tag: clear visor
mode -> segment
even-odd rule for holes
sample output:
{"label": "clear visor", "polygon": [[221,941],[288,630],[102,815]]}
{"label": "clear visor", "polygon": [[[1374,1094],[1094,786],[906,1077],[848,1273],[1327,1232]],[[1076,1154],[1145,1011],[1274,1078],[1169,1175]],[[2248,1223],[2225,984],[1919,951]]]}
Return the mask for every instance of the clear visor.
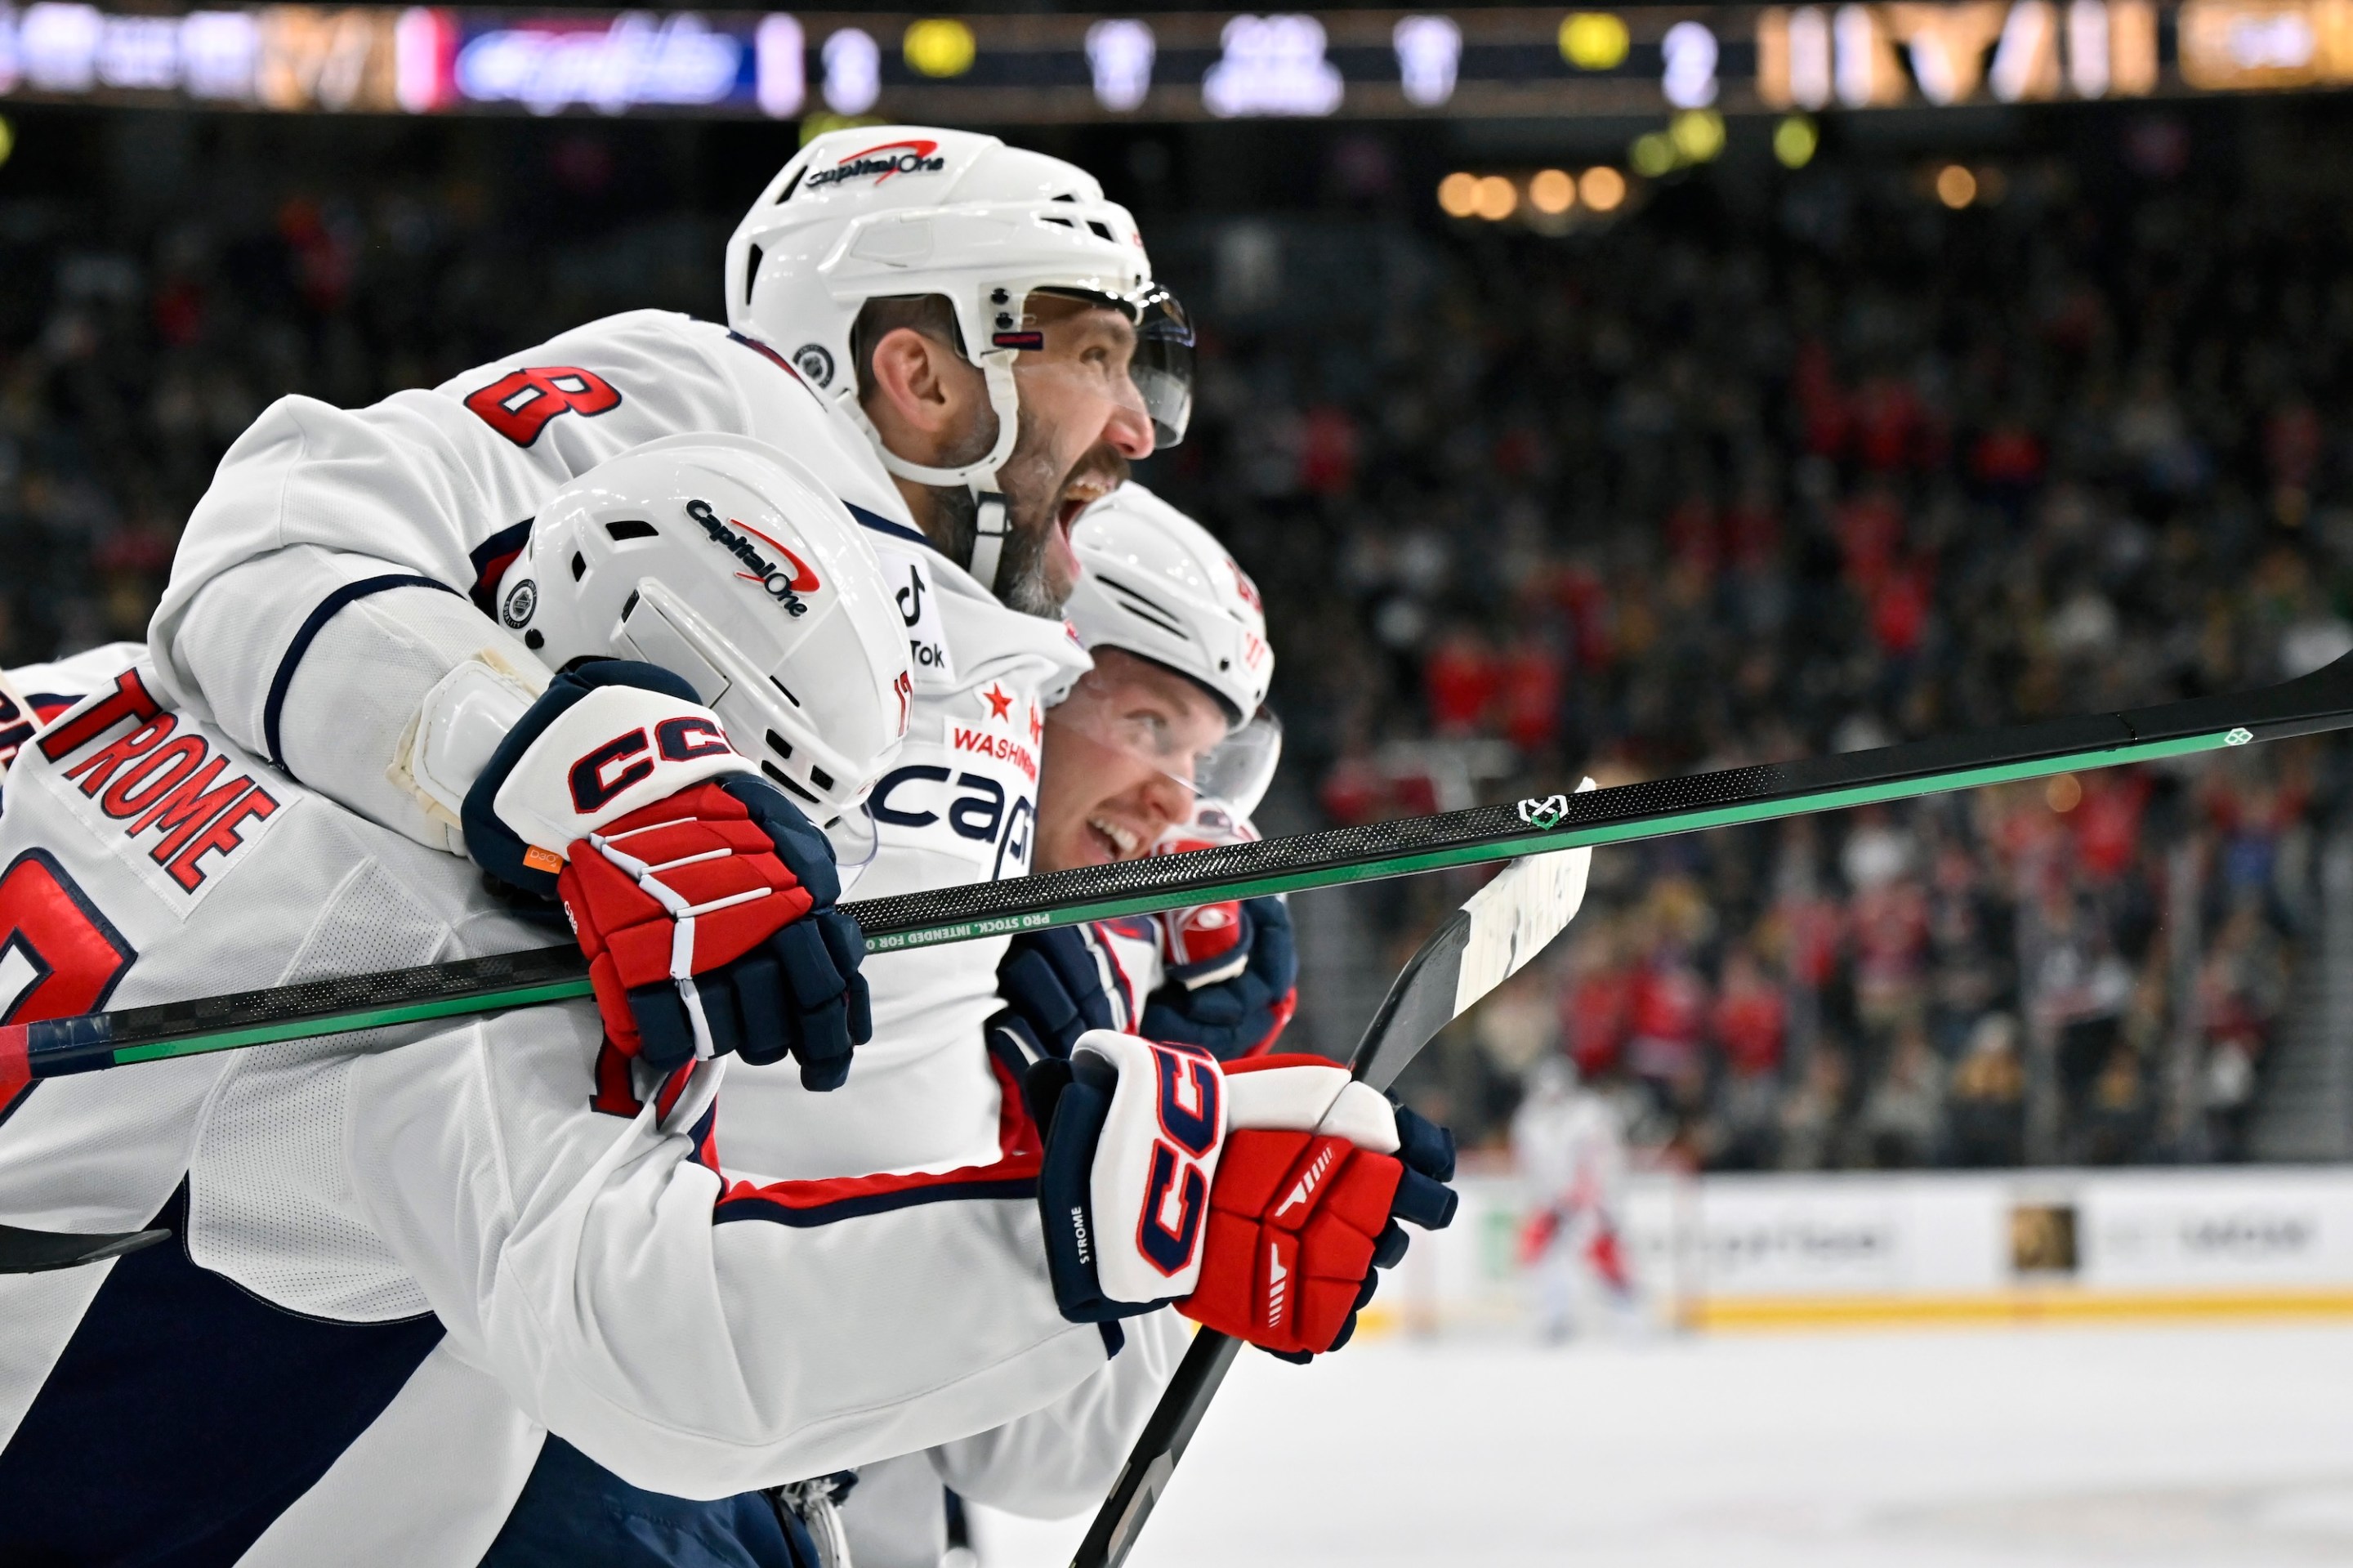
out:
{"label": "clear visor", "polygon": [[1255,716],[1229,735],[1226,740],[1200,760],[1195,781],[1196,795],[1221,806],[1234,816],[1246,818],[1255,811],[1271,783],[1282,756],[1282,730],[1279,717],[1262,706]]}
{"label": "clear visor", "polygon": [[[1166,448],[1182,442],[1193,407],[1195,334],[1187,313],[1173,293],[1158,284],[1149,284],[1134,293],[1111,293],[1083,283],[1039,285],[1027,297],[1049,296],[1081,301],[1120,312],[1134,324],[1136,337],[1128,373],[1153,426],[1156,446]],[[1046,336],[1026,319],[1018,331],[997,332],[987,342],[995,348],[1043,348]]]}
{"label": "clear visor", "polygon": [[1084,679],[1047,717],[1056,738],[1046,766],[1079,775],[1056,795],[1103,801],[1118,832],[1135,840],[1118,846],[1124,854],[1138,853],[1165,834],[1210,810],[1245,819],[1264,796],[1281,756],[1282,726],[1269,712],[1229,732],[1221,704],[1187,677],[1165,671],[1166,680],[1111,683]]}
{"label": "clear visor", "polygon": [[1137,345],[1130,372],[1153,423],[1157,447],[1171,448],[1184,440],[1193,405],[1195,334],[1187,312],[1172,292],[1155,285],[1136,306]]}

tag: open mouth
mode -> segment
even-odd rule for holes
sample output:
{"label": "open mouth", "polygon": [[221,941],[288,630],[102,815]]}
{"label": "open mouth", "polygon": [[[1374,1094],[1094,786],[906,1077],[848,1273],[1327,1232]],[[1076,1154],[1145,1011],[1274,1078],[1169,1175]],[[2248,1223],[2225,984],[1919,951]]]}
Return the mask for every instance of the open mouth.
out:
{"label": "open mouth", "polygon": [[1073,475],[1062,486],[1055,516],[1056,524],[1066,540],[1078,518],[1091,506],[1115,490],[1119,482],[1112,476],[1092,472]]}
{"label": "open mouth", "polygon": [[1088,817],[1086,824],[1091,842],[1113,860],[1131,859],[1142,843],[1142,839],[1136,832],[1103,817]]}

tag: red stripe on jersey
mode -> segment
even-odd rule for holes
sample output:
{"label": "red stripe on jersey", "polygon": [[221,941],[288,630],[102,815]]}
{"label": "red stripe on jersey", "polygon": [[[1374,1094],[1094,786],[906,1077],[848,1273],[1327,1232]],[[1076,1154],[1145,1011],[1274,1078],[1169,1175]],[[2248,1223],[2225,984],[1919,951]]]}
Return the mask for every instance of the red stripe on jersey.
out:
{"label": "red stripe on jersey", "polygon": [[1043,1145],[1025,1111],[1013,1075],[1000,1064],[991,1061],[1001,1091],[1000,1158],[992,1163],[933,1173],[880,1175],[759,1183],[738,1180],[731,1184],[714,1206],[713,1223],[762,1219],[799,1226],[811,1226],[926,1202],[1034,1196]]}

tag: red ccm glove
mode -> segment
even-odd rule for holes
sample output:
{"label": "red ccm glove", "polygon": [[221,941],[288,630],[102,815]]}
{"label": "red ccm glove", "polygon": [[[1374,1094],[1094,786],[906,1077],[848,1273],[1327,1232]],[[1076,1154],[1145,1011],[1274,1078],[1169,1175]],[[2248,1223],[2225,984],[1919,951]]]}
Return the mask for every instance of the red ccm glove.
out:
{"label": "red ccm glove", "polygon": [[487,871],[525,888],[560,898],[586,956],[606,1031],[615,1047],[659,1069],[733,1052],[758,1065],[797,1055],[806,1087],[830,1090],[847,1079],[852,1047],[871,1036],[860,931],[833,906],[839,889],[829,844],[819,831],[730,747],[717,719],[678,677],[649,664],[605,660],[561,675],[515,726],[469,792],[462,813],[470,850]]}
{"label": "red ccm glove", "polygon": [[1068,1059],[1039,1062],[1024,1080],[1024,1098],[1046,1132],[1039,1192],[1051,1278],[1064,1316],[1079,1322],[1115,1319],[1172,1302],[1197,1321],[1294,1361],[1344,1345],[1381,1268],[1399,1261],[1408,1245],[1400,1219],[1434,1230],[1451,1222],[1455,1207],[1451,1136],[1351,1077],[1324,1057],[1283,1054],[1222,1065],[1203,1051],[1098,1030],[1082,1036]]}

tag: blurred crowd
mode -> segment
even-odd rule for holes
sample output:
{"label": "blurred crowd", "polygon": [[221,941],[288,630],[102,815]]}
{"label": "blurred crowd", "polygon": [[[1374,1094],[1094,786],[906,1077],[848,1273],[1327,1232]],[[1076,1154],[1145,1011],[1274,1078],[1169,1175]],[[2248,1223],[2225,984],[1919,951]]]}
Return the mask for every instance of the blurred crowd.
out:
{"label": "blurred crowd", "polygon": [[[1715,182],[1651,189],[1648,209],[1603,229],[1549,238],[1464,225],[1393,267],[1353,330],[1298,329],[1268,312],[1248,331],[1213,334],[1203,436],[1170,458],[1186,482],[1162,482],[1228,529],[1289,632],[1282,698],[1324,814],[1340,822],[1553,791],[1588,771],[1605,784],[2253,687],[2315,668],[2353,646],[2353,450],[2341,418],[2353,347],[2345,207],[2195,178],[2052,161],[2017,165],[1997,207],[1947,212],[1911,166],[1819,167],[1741,207]],[[1638,1147],[1683,1167],[1804,1169],[2239,1158],[2316,927],[2316,846],[2343,787],[2335,748],[2300,744],[1599,853],[1592,902],[1549,962],[1484,1008],[1418,1069],[1414,1090],[1475,1139],[1499,1134],[1530,1064],[1558,1051],[1620,1096]],[[1466,888],[1428,878],[1386,888],[1381,916],[1398,959]],[[1284,258],[1313,272],[1314,238],[1296,236]],[[1335,260],[1317,286],[1349,287]]]}
{"label": "blurred crowd", "polygon": [[[1708,768],[2265,684],[2353,649],[2353,451],[2341,418],[2353,347],[2347,206],[2252,188],[2229,169],[2020,154],[1995,205],[1946,212],[1909,161],[1826,157],[1801,173],[1704,174],[1646,187],[1610,221],[1554,236],[1440,218],[1395,142],[1334,143],[1331,199],[1311,217],[1185,214],[1168,191],[1166,152],[1115,171],[1207,328],[1194,439],[1150,466],[1151,482],[1219,529],[1261,584],[1277,632],[1293,829]],[[2305,743],[1601,852],[1587,911],[1557,950],[1441,1043],[1412,1089],[1475,1141],[1500,1138],[1530,1065],[1558,1054],[1610,1090],[1651,1159],[1736,1170],[2239,1157],[2319,921],[2315,864],[2344,785],[2336,747]],[[546,126],[512,169],[273,179],[263,150],[213,174],[201,202],[1,185],[0,432],[0,652],[10,663],[144,630],[183,519],[227,444],[281,391],[354,404],[440,377],[602,312],[644,303],[717,313],[717,253],[734,215],[725,192],[654,200],[659,148]],[[1371,895],[1384,973],[1469,885],[1430,876]]]}

